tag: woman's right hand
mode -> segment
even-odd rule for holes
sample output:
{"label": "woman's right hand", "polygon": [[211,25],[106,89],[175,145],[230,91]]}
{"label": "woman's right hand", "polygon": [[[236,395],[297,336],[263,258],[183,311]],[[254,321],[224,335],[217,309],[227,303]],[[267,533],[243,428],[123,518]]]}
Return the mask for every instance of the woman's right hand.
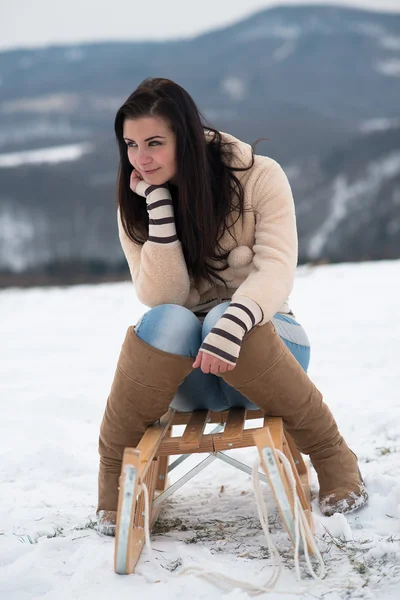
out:
{"label": "woman's right hand", "polygon": [[140,175],[137,170],[133,169],[130,178],[130,189],[134,192],[136,192],[136,187],[139,181],[142,181],[143,179]]}

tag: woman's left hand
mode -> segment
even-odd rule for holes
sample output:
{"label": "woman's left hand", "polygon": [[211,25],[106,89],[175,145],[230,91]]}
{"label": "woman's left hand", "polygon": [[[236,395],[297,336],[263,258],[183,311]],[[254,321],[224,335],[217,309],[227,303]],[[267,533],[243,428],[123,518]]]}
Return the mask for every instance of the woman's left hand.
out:
{"label": "woman's left hand", "polygon": [[200,351],[197,356],[193,364],[193,368],[197,368],[200,367],[203,372],[207,374],[209,373],[217,375],[234,369],[234,365],[229,364],[225,361],[207,353]]}

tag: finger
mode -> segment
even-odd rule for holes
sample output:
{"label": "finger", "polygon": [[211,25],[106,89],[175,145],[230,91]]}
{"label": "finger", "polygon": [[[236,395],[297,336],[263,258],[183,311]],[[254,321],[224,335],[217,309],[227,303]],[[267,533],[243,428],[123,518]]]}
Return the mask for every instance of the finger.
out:
{"label": "finger", "polygon": [[206,374],[210,373],[210,366],[211,368],[210,361],[210,356],[204,353],[202,353],[201,368],[202,372]]}
{"label": "finger", "polygon": [[213,358],[211,362],[211,373],[215,375],[219,375],[220,372],[223,367],[223,362],[216,358]]}
{"label": "finger", "polygon": [[198,368],[201,364],[201,354],[203,354],[199,352],[197,355],[195,360],[192,366],[192,368]]}
{"label": "finger", "polygon": [[233,369],[235,365],[233,365],[224,361],[220,361],[219,373],[225,373],[225,372],[233,370]]}

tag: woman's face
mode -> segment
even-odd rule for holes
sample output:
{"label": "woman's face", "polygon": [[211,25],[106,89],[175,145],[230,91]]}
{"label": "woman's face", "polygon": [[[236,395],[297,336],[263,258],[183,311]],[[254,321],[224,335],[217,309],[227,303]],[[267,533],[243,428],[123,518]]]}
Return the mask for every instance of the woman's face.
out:
{"label": "woman's face", "polygon": [[154,185],[160,185],[169,181],[173,181],[177,173],[176,156],[176,136],[170,129],[167,122],[161,118],[157,117],[142,117],[137,119],[125,119],[124,123],[123,132],[124,141],[127,145],[128,160],[131,164],[139,173],[145,182]]}

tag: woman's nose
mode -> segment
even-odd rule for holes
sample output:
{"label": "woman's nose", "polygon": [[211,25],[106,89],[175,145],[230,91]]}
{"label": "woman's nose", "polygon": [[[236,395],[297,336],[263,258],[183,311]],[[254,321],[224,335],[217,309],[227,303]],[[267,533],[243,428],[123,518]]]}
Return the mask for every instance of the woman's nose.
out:
{"label": "woman's nose", "polygon": [[140,166],[144,166],[150,163],[151,162],[151,158],[145,149],[143,150],[139,149],[137,155],[137,162]]}

